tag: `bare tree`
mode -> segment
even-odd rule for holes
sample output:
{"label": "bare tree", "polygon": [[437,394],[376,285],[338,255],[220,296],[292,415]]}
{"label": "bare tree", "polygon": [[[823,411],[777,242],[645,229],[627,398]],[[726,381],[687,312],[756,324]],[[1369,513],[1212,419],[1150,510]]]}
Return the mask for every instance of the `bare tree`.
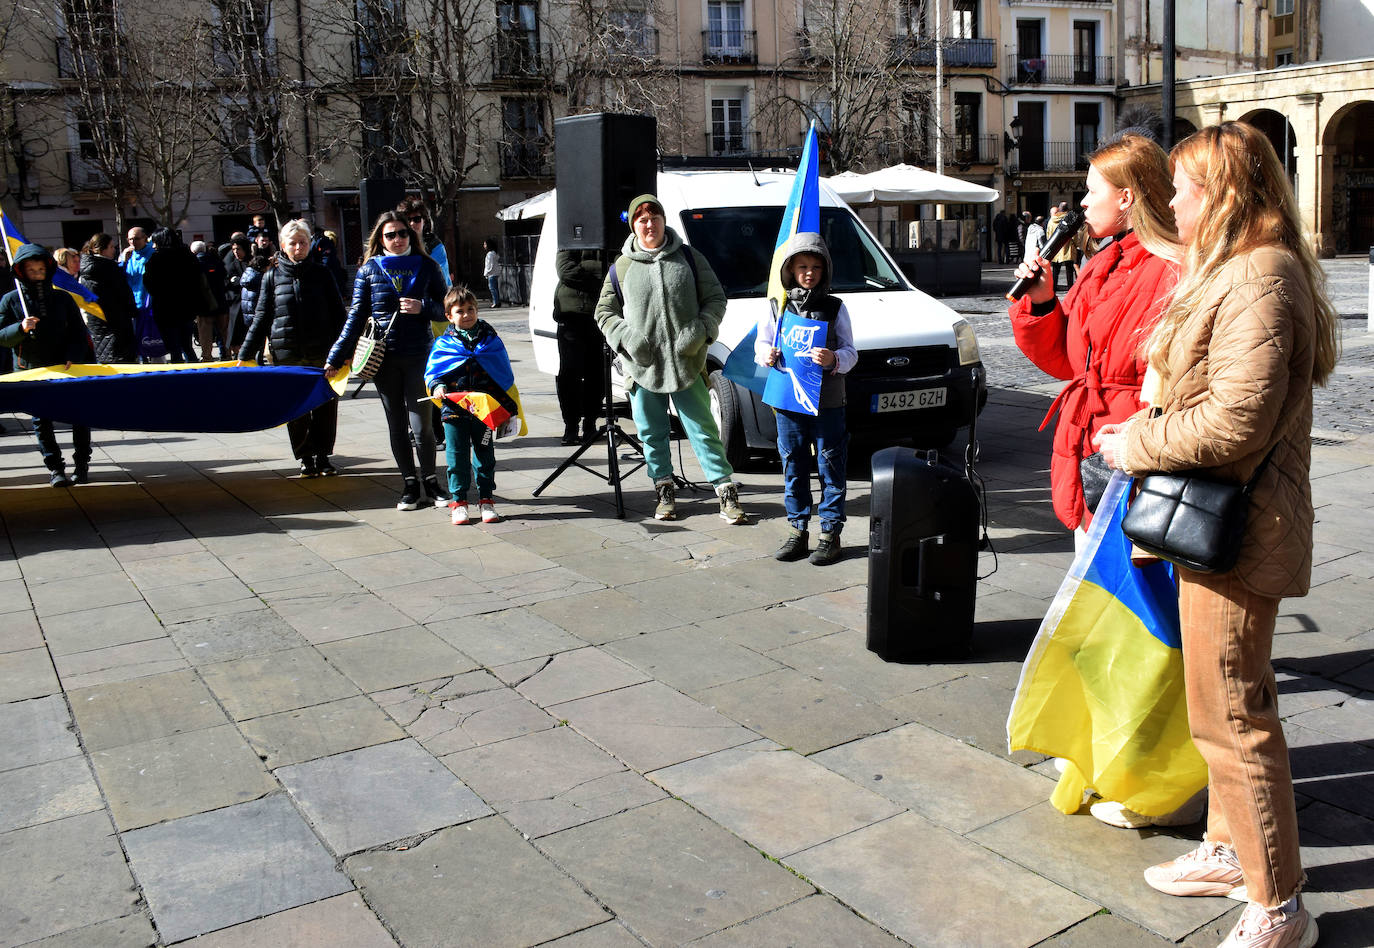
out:
{"label": "bare tree", "polygon": [[205,134],[220,146],[225,183],[255,183],[261,196],[271,204],[278,225],[290,216],[288,161],[292,150],[289,130],[297,118],[305,118],[306,97],[298,51],[279,47],[272,30],[275,14],[273,0],[212,0],[217,21],[210,24],[213,53],[213,81],[219,97],[203,114]]}
{"label": "bare tree", "polygon": [[563,67],[558,79],[565,89],[568,114],[598,111],[628,112],[657,115],[660,119],[677,113],[679,99],[676,72],[660,55],[660,32],[673,24],[673,10],[658,0],[570,0],[555,40],[556,57]]}
{"label": "bare tree", "polygon": [[490,80],[489,56],[495,34],[492,0],[428,0],[407,5],[401,0],[328,0],[321,25],[333,36],[335,50],[349,49],[349,57],[323,66],[336,75],[344,71],[353,81],[331,84],[332,94],[353,105],[356,148],[360,137],[359,164],[361,174],[401,177],[424,197],[451,241],[457,230],[458,193],[473,169],[479,165],[490,101],[479,89]]}
{"label": "bare tree", "polygon": [[757,122],[774,125],[777,137],[815,120],[823,136],[825,155],[833,171],[860,170],[902,154],[914,137],[922,137],[922,125],[930,121],[931,78],[916,67],[922,61],[904,35],[893,35],[890,7],[861,0],[806,0],[801,6],[793,53],[783,57],[758,113]]}

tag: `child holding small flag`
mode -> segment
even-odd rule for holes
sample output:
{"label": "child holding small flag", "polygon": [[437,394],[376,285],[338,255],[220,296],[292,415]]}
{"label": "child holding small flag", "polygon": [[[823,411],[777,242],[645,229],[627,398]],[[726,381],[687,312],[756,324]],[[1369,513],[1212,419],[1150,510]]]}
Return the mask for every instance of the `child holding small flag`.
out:
{"label": "child holding small flag", "polygon": [[444,299],[444,311],[450,325],[430,351],[424,379],[430,394],[441,399],[453,525],[469,524],[468,495],[475,479],[482,523],[496,523],[500,519],[494,507],[495,471],[494,441],[498,430],[512,418],[518,423],[519,410],[509,358],[502,340],[490,324],[478,318],[477,297],[464,285],[449,289]]}
{"label": "child holding small flag", "polygon": [[810,561],[813,565],[829,565],[839,558],[840,534],[845,518],[847,446],[845,374],[858,362],[849,315],[843,301],[829,293],[831,264],[828,248],[819,233],[796,233],[786,245],[779,273],[786,296],[785,310],[779,315],[774,304],[760,319],[754,344],[756,362],[782,372],[796,366],[793,376],[802,387],[802,363],[810,362],[820,368],[819,396],[810,410],[775,406],[778,447],[784,474],[784,507],[790,526],[789,534],[774,555],[779,561],[795,561],[807,556],[812,498],[810,483],[811,453],[814,448],[822,493],[818,511],[821,521],[821,535]]}

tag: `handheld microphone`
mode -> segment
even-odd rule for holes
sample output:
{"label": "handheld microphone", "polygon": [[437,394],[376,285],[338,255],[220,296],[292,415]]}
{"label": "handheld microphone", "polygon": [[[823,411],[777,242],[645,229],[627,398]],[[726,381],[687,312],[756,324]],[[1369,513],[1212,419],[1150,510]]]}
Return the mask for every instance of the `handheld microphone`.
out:
{"label": "handheld microphone", "polygon": [[[1073,238],[1083,225],[1084,219],[1080,209],[1074,208],[1069,210],[1048,241],[1039,252],[1039,256],[1049,260],[1061,250]],[[1040,270],[1038,266],[1032,265],[1032,275],[1018,279],[1005,297],[1009,302],[1019,300],[1039,276]]]}

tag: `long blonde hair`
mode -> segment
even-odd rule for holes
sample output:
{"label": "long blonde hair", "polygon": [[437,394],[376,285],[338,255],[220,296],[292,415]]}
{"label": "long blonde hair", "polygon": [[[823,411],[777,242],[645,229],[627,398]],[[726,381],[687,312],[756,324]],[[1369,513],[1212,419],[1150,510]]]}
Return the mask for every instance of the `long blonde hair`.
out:
{"label": "long blonde hair", "polygon": [[1135,133],[1126,133],[1098,149],[1089,156],[1089,162],[1114,188],[1131,190],[1134,200],[1127,214],[1129,226],[1144,247],[1155,255],[1179,263],[1183,255],[1169,201],[1173,193],[1168,155],[1151,139]]}
{"label": "long blonde hair", "polygon": [[1147,356],[1156,369],[1163,370],[1170,345],[1190,315],[1202,306],[1224,264],[1237,255],[1268,244],[1282,246],[1294,256],[1304,273],[1313,304],[1314,363],[1312,373],[1313,383],[1324,386],[1340,355],[1339,317],[1325,293],[1325,276],[1303,231],[1291,185],[1268,138],[1256,128],[1243,122],[1227,122],[1201,129],[1175,146],[1170,159],[1203,192],[1195,230],[1187,247],[1182,272],[1172,300],[1147,343]]}

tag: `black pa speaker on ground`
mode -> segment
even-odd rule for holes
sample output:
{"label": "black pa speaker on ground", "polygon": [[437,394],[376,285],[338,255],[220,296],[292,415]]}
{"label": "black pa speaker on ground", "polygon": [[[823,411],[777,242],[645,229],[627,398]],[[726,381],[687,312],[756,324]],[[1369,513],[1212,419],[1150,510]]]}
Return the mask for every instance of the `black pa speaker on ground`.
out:
{"label": "black pa speaker on ground", "polygon": [[619,217],[635,195],[656,192],[657,170],[656,123],[655,117],[613,113],[593,113],[555,119],[558,249],[592,250],[619,249],[630,228]]}
{"label": "black pa speaker on ground", "polygon": [[362,178],[359,183],[360,215],[363,233],[362,238],[365,245],[379,215],[385,211],[394,210],[405,196],[405,185],[403,179],[386,177]]}
{"label": "black pa speaker on ground", "polygon": [[888,661],[911,661],[966,655],[970,651],[973,627],[981,516],[979,498],[964,471],[911,449],[892,447],[875,452],[872,461],[867,648]]}

